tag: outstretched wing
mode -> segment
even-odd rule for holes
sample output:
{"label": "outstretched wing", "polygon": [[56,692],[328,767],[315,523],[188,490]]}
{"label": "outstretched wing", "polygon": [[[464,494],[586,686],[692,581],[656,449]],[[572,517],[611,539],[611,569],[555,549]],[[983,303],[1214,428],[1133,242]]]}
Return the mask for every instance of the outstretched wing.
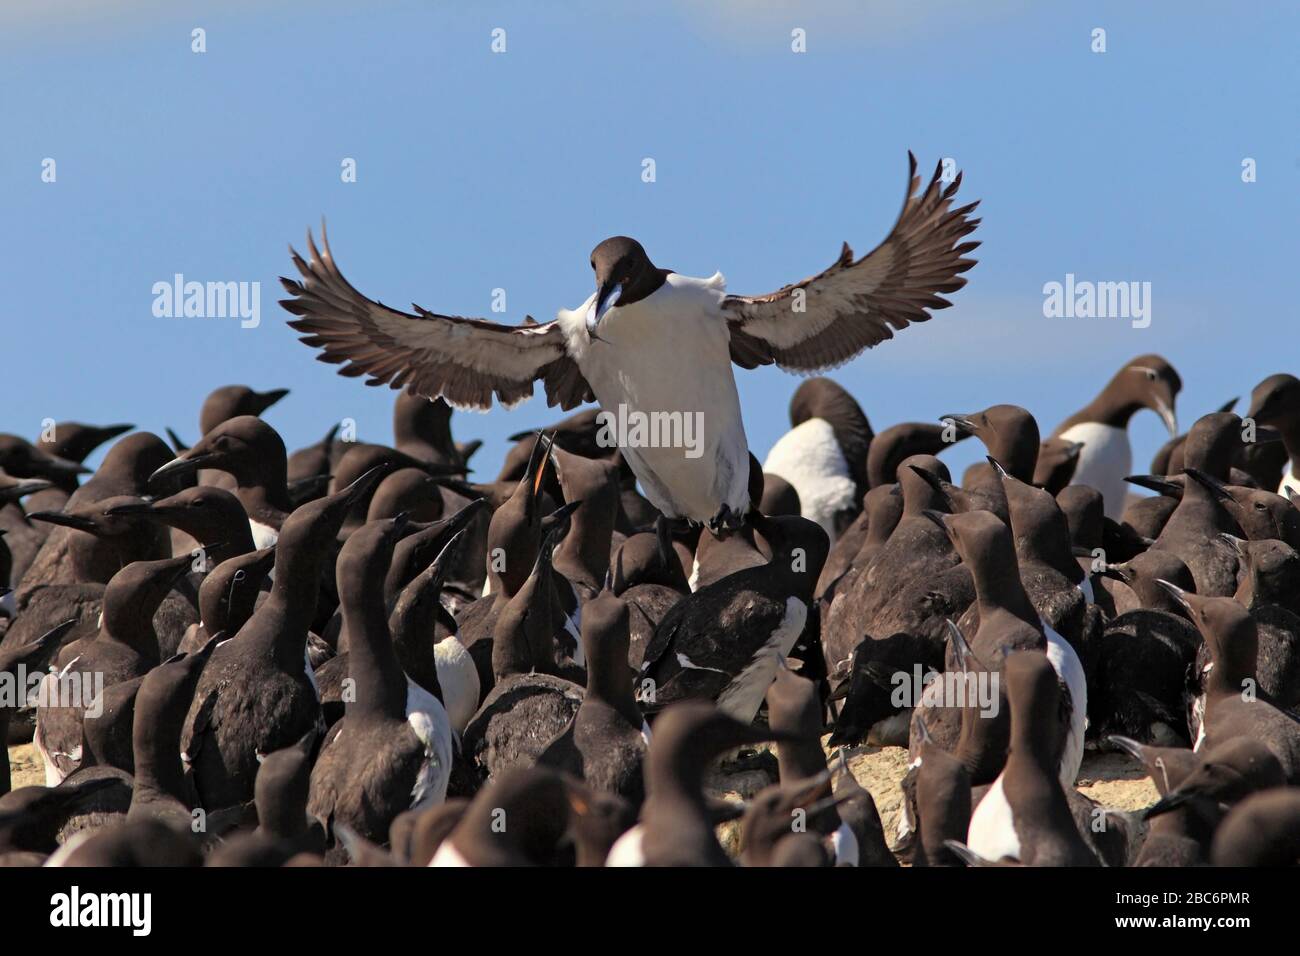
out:
{"label": "outstretched wing", "polygon": [[961,181],[960,173],[946,187],[940,182],[941,163],[925,191],[917,196],[916,158],[909,152],[909,184],[902,211],[890,235],[867,255],[857,261],[846,243],[838,260],[825,271],[762,297],[727,296],[722,305],[731,331],[731,359],[746,368],[775,363],[788,371],[813,372],[839,365],[911,324],[931,318],[927,310],[947,308],[951,303],[938,294],[955,292],[967,281],[959,275],[976,263],[962,257],[979,246],[979,242],[957,242],[977,227],[979,220],[967,218],[978,202],[953,210],[950,205]]}
{"label": "outstretched wing", "polygon": [[458,408],[488,409],[494,396],[507,408],[532,396],[535,380],[543,381],[548,403],[567,410],[594,398],[589,386],[565,350],[562,332],[555,322],[510,327],[479,319],[437,314],[415,306],[417,315],[394,310],[359,293],[342,275],[334,261],[322,223],[322,251],[318,251],[310,231],[307,237],[308,261],[290,249],[302,281],[280,278],[291,297],[279,303],[299,318],[289,322],[308,346],[321,349],[318,360],[340,365],[339,374],[350,377],[367,376],[367,386],[388,385],[433,399],[441,396]]}

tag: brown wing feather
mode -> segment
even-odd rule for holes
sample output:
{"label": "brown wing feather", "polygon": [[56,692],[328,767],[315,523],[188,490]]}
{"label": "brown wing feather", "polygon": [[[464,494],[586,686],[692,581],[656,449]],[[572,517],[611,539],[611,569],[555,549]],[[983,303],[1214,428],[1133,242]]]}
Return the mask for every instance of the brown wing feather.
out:
{"label": "brown wing feather", "polygon": [[318,250],[310,231],[307,238],[308,260],[289,249],[302,281],[280,278],[291,297],[280,304],[298,318],[288,323],[308,346],[321,349],[318,360],[342,366],[338,374],[349,377],[368,376],[366,385],[390,385],[432,399],[441,396],[455,407],[487,409],[494,397],[508,407],[531,397],[536,379],[543,381],[548,403],[567,410],[594,398],[588,385],[565,350],[563,335],[555,322],[511,327],[480,319],[438,314],[414,305],[417,315],[395,310],[362,295],[342,275],[334,261],[322,223],[322,250]]}
{"label": "brown wing feather", "polygon": [[[940,182],[941,163],[925,191],[917,196],[916,158],[909,152],[909,184],[902,211],[890,235],[870,253],[855,261],[847,243],[836,261],[823,272],[764,296],[728,296],[722,303],[731,327],[733,361],[745,368],[774,363],[790,371],[813,372],[841,364],[913,323],[929,320],[929,310],[945,308],[952,304],[938,293],[952,293],[966,284],[961,275],[976,263],[963,257],[980,243],[958,241],[977,227],[979,220],[968,218],[978,203],[952,209],[952,201],[962,180],[960,174],[946,187]],[[796,290],[803,290],[803,311],[796,311]]]}

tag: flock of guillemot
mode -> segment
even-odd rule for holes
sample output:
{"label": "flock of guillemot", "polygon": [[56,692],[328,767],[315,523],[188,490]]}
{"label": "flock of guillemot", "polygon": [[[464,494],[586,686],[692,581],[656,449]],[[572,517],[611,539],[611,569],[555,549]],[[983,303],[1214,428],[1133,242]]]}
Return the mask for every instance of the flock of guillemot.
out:
{"label": "flock of guillemot", "polygon": [[[952,207],[961,176],[920,186],[914,162],[902,213],[886,241],[860,260],[847,247],[826,271],[765,296],[728,296],[721,275],[697,280],[654,266],[639,242],[616,236],[593,250],[594,294],[550,323],[510,326],[427,311],[397,312],[358,293],[311,236],[283,305],[321,359],[397,389],[391,446],[329,433],[294,453],[261,415],[287,393],[227,385],[206,397],[194,445],[128,427],[59,423],[35,440],[0,438],[0,729],[10,743],[35,742],[47,785],[12,788],[8,760],[0,773],[0,863],[15,865],[845,866],[1290,864],[1300,861],[1300,536],[1300,379],[1280,373],[1257,384],[1244,420],[1225,407],[1177,433],[1178,371],[1161,355],[1138,356],[1045,440],[1031,412],[1012,403],[874,431],[856,399],[828,377],[806,379],[790,401],[791,427],[760,465],[748,448],[730,364],[814,372],[845,361],[945,306],[972,264],[973,205]],[[563,412],[598,401],[545,429],[518,434],[495,481],[475,481],[469,462],[481,444],[452,438],[452,408],[515,404],[539,382]],[[1087,748],[1128,752],[1150,776],[1160,799],[1140,813],[1097,805],[1074,787]],[[863,747],[908,747],[901,819],[890,833],[845,758]],[[612,441],[605,408],[632,415],[699,416],[698,443]],[[1127,424],[1143,408],[1161,415],[1171,434],[1146,475],[1133,475]],[[973,436],[988,454],[956,482],[937,454]],[[735,770],[749,782],[742,798],[723,794]],[[94,473],[80,462],[113,441]]]}

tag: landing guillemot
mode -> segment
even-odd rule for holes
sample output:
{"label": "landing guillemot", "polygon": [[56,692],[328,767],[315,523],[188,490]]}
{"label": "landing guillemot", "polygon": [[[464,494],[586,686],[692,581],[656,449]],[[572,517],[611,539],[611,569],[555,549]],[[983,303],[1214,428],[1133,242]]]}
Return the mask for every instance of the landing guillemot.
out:
{"label": "landing guillemot", "polygon": [[361,295],[338,271],[322,228],[323,256],[309,234],[307,259],[292,253],[302,280],[281,279],[291,297],[281,304],[298,318],[290,323],[325,362],[344,365],[341,372],[446,401],[455,407],[486,409],[495,397],[507,408],[531,396],[535,381],[542,380],[549,403],[568,409],[597,398],[605,410],[651,415],[702,416],[709,424],[695,458],[679,442],[621,449],[649,499],[664,515],[717,524],[741,522],[749,509],[747,447],[731,361],[746,369],[774,363],[791,372],[810,372],[840,364],[950,303],[939,294],[957,291],[974,261],[963,257],[979,244],[961,241],[979,222],[969,217],[975,204],[951,208],[962,176],[944,185],[941,164],[922,193],[911,154],[904,208],[888,238],[867,256],[855,260],[848,245],[824,272],[761,297],[727,295],[722,274],[696,279],[653,266],[639,242],[619,236],[598,244],[590,257],[598,289],[577,310],[561,310],[554,322],[513,327],[417,309],[417,314],[399,312]]}

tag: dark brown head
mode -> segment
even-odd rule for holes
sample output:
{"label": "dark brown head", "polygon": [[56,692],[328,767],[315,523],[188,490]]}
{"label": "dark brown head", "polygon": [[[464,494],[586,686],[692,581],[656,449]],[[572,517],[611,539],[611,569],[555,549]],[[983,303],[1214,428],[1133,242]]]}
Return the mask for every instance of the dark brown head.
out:
{"label": "dark brown head", "polygon": [[229,385],[216,389],[207,396],[200,414],[200,430],[206,434],[227,420],[241,416],[257,416],[288,394],[288,389],[275,389],[265,392],[258,392],[244,385]]}
{"label": "dark brown head", "polygon": [[388,474],[377,487],[369,503],[366,520],[370,521],[393,517],[400,513],[407,513],[413,521],[425,522],[434,521],[442,517],[444,503],[440,486],[435,478],[420,468],[405,467]]}
{"label": "dark brown head", "polygon": [[307,806],[312,753],[318,732],[313,728],[294,744],[263,756],[255,777],[254,796],[260,831],[285,840],[300,837],[308,827]]}
{"label": "dark brown head", "polygon": [[1041,443],[1032,481],[1052,494],[1058,494],[1067,487],[1074,474],[1084,443],[1051,437]]}
{"label": "dark brown head", "polygon": [[1270,376],[1262,381],[1252,390],[1250,408],[1247,417],[1254,419],[1257,425],[1278,427],[1286,430],[1300,418],[1300,380],[1293,375],[1283,373]]}
{"label": "dark brown head", "polygon": [[90,469],[76,462],[56,457],[38,448],[19,436],[0,433],[0,469],[15,478],[39,478],[54,481],[60,481],[88,473]]}
{"label": "dark brown head", "polygon": [[989,461],[1001,478],[1018,555],[1023,559],[1037,559],[1045,562],[1066,574],[1072,580],[1076,580],[1077,566],[1071,559],[1069,526],[1053,495],[1045,490],[1011,476],[991,455]]}
{"label": "dark brown head", "polygon": [[27,517],[31,520],[52,524],[86,533],[101,539],[110,539],[140,533],[150,523],[136,509],[148,506],[143,499],[127,496],[116,496],[99,501],[87,502],[69,507],[59,512],[32,512]]}
{"label": "dark brown head", "polygon": [[[252,544],[248,529],[248,518],[244,508],[237,498],[226,490],[212,486],[203,485],[185,489],[174,495],[151,502],[124,503],[108,508],[105,513],[111,516],[132,515],[179,529],[204,544]],[[232,534],[248,540],[232,541]]]}
{"label": "dark brown head", "polygon": [[1176,398],[1182,387],[1181,379],[1171,363],[1159,355],[1149,354],[1136,357],[1117,373],[1108,385],[1104,393],[1109,399],[1108,405],[1113,406],[1116,418],[1108,423],[1124,426],[1133,412],[1140,408],[1146,408],[1156,412],[1165,424],[1171,438],[1178,435],[1176,416]]}
{"label": "dark brown head", "polygon": [[641,244],[631,238],[619,236],[602,241],[591,253],[591,263],[595,276],[597,292],[586,318],[587,331],[596,339],[602,321],[611,309],[625,307],[646,298],[663,285],[668,272],[653,266]]}
{"label": "dark brown head", "polygon": [[936,457],[929,455],[913,455],[903,461],[897,470],[899,491],[901,495],[904,513],[910,516],[916,515],[925,509],[948,511],[954,510],[949,495],[942,490],[940,483],[950,483],[951,476],[947,466]]}
{"label": "dark brown head", "polygon": [[276,430],[256,416],[242,415],[222,422],[206,433],[193,446],[171,461],[154,471],[149,480],[151,487],[166,477],[181,477],[205,468],[229,472],[240,483],[252,480],[253,476],[276,472],[282,484],[288,467],[285,446]]}
{"label": "dark brown head", "polygon": [[971,569],[977,584],[986,576],[999,576],[1008,572],[1018,574],[1018,564],[1011,531],[998,517],[989,511],[978,510],[956,515],[927,512],[927,516],[944,529],[963,562]]}
{"label": "dark brown head", "polygon": [[951,414],[942,416],[942,420],[951,421],[958,430],[974,436],[983,443],[989,454],[1003,464],[1008,472],[1023,481],[1032,481],[1040,444],[1040,433],[1036,421],[1028,411],[1020,406],[1002,404],[971,414]]}
{"label": "dark brown head", "polygon": [[[1246,569],[1246,575],[1237,592],[1236,599],[1249,606],[1269,603],[1293,606],[1300,593],[1300,553],[1283,541],[1275,539],[1247,541],[1233,538],[1229,543],[1237,552]],[[1225,539],[1231,536],[1221,535]]]}
{"label": "dark brown head", "polygon": [[95,448],[114,438],[131,430],[136,426],[129,424],[121,424],[105,426],[96,426],[75,422],[61,422],[54,425],[53,440],[41,449],[55,456],[74,462],[82,462]]}
{"label": "dark brown head", "polygon": [[1201,417],[1191,428],[1183,445],[1182,466],[1184,470],[1194,468],[1220,480],[1227,480],[1232,466],[1244,448],[1242,419],[1230,412],[1214,412]]}
{"label": "dark brown head", "polygon": [[392,556],[394,547],[406,529],[406,519],[403,514],[394,518],[368,522],[350,535],[338,554],[336,565],[336,581],[341,606],[358,607],[368,602],[378,603],[381,608],[384,583]]}
{"label": "dark brown head", "polygon": [[151,644],[155,657],[157,650],[152,624],[153,616],[176,582],[189,571],[192,560],[189,554],[156,561],[137,561],[127,565],[109,580],[104,592],[102,630],[118,639],[134,644],[141,640],[146,644]]}
{"label": "dark brown head", "polygon": [[1243,681],[1255,678],[1258,652],[1258,633],[1256,624],[1245,607],[1230,597],[1204,597],[1177,587],[1167,582],[1161,583],[1185,609],[1191,621],[1198,629],[1204,638],[1214,665],[1207,682],[1207,688],[1212,685],[1222,691],[1241,692]]}
{"label": "dark brown head", "polygon": [[1070,485],[1060,490],[1056,497],[1057,504],[1066,518],[1073,544],[1091,549],[1101,547],[1104,525],[1104,506],[1102,493],[1091,487],[1084,485]]}

